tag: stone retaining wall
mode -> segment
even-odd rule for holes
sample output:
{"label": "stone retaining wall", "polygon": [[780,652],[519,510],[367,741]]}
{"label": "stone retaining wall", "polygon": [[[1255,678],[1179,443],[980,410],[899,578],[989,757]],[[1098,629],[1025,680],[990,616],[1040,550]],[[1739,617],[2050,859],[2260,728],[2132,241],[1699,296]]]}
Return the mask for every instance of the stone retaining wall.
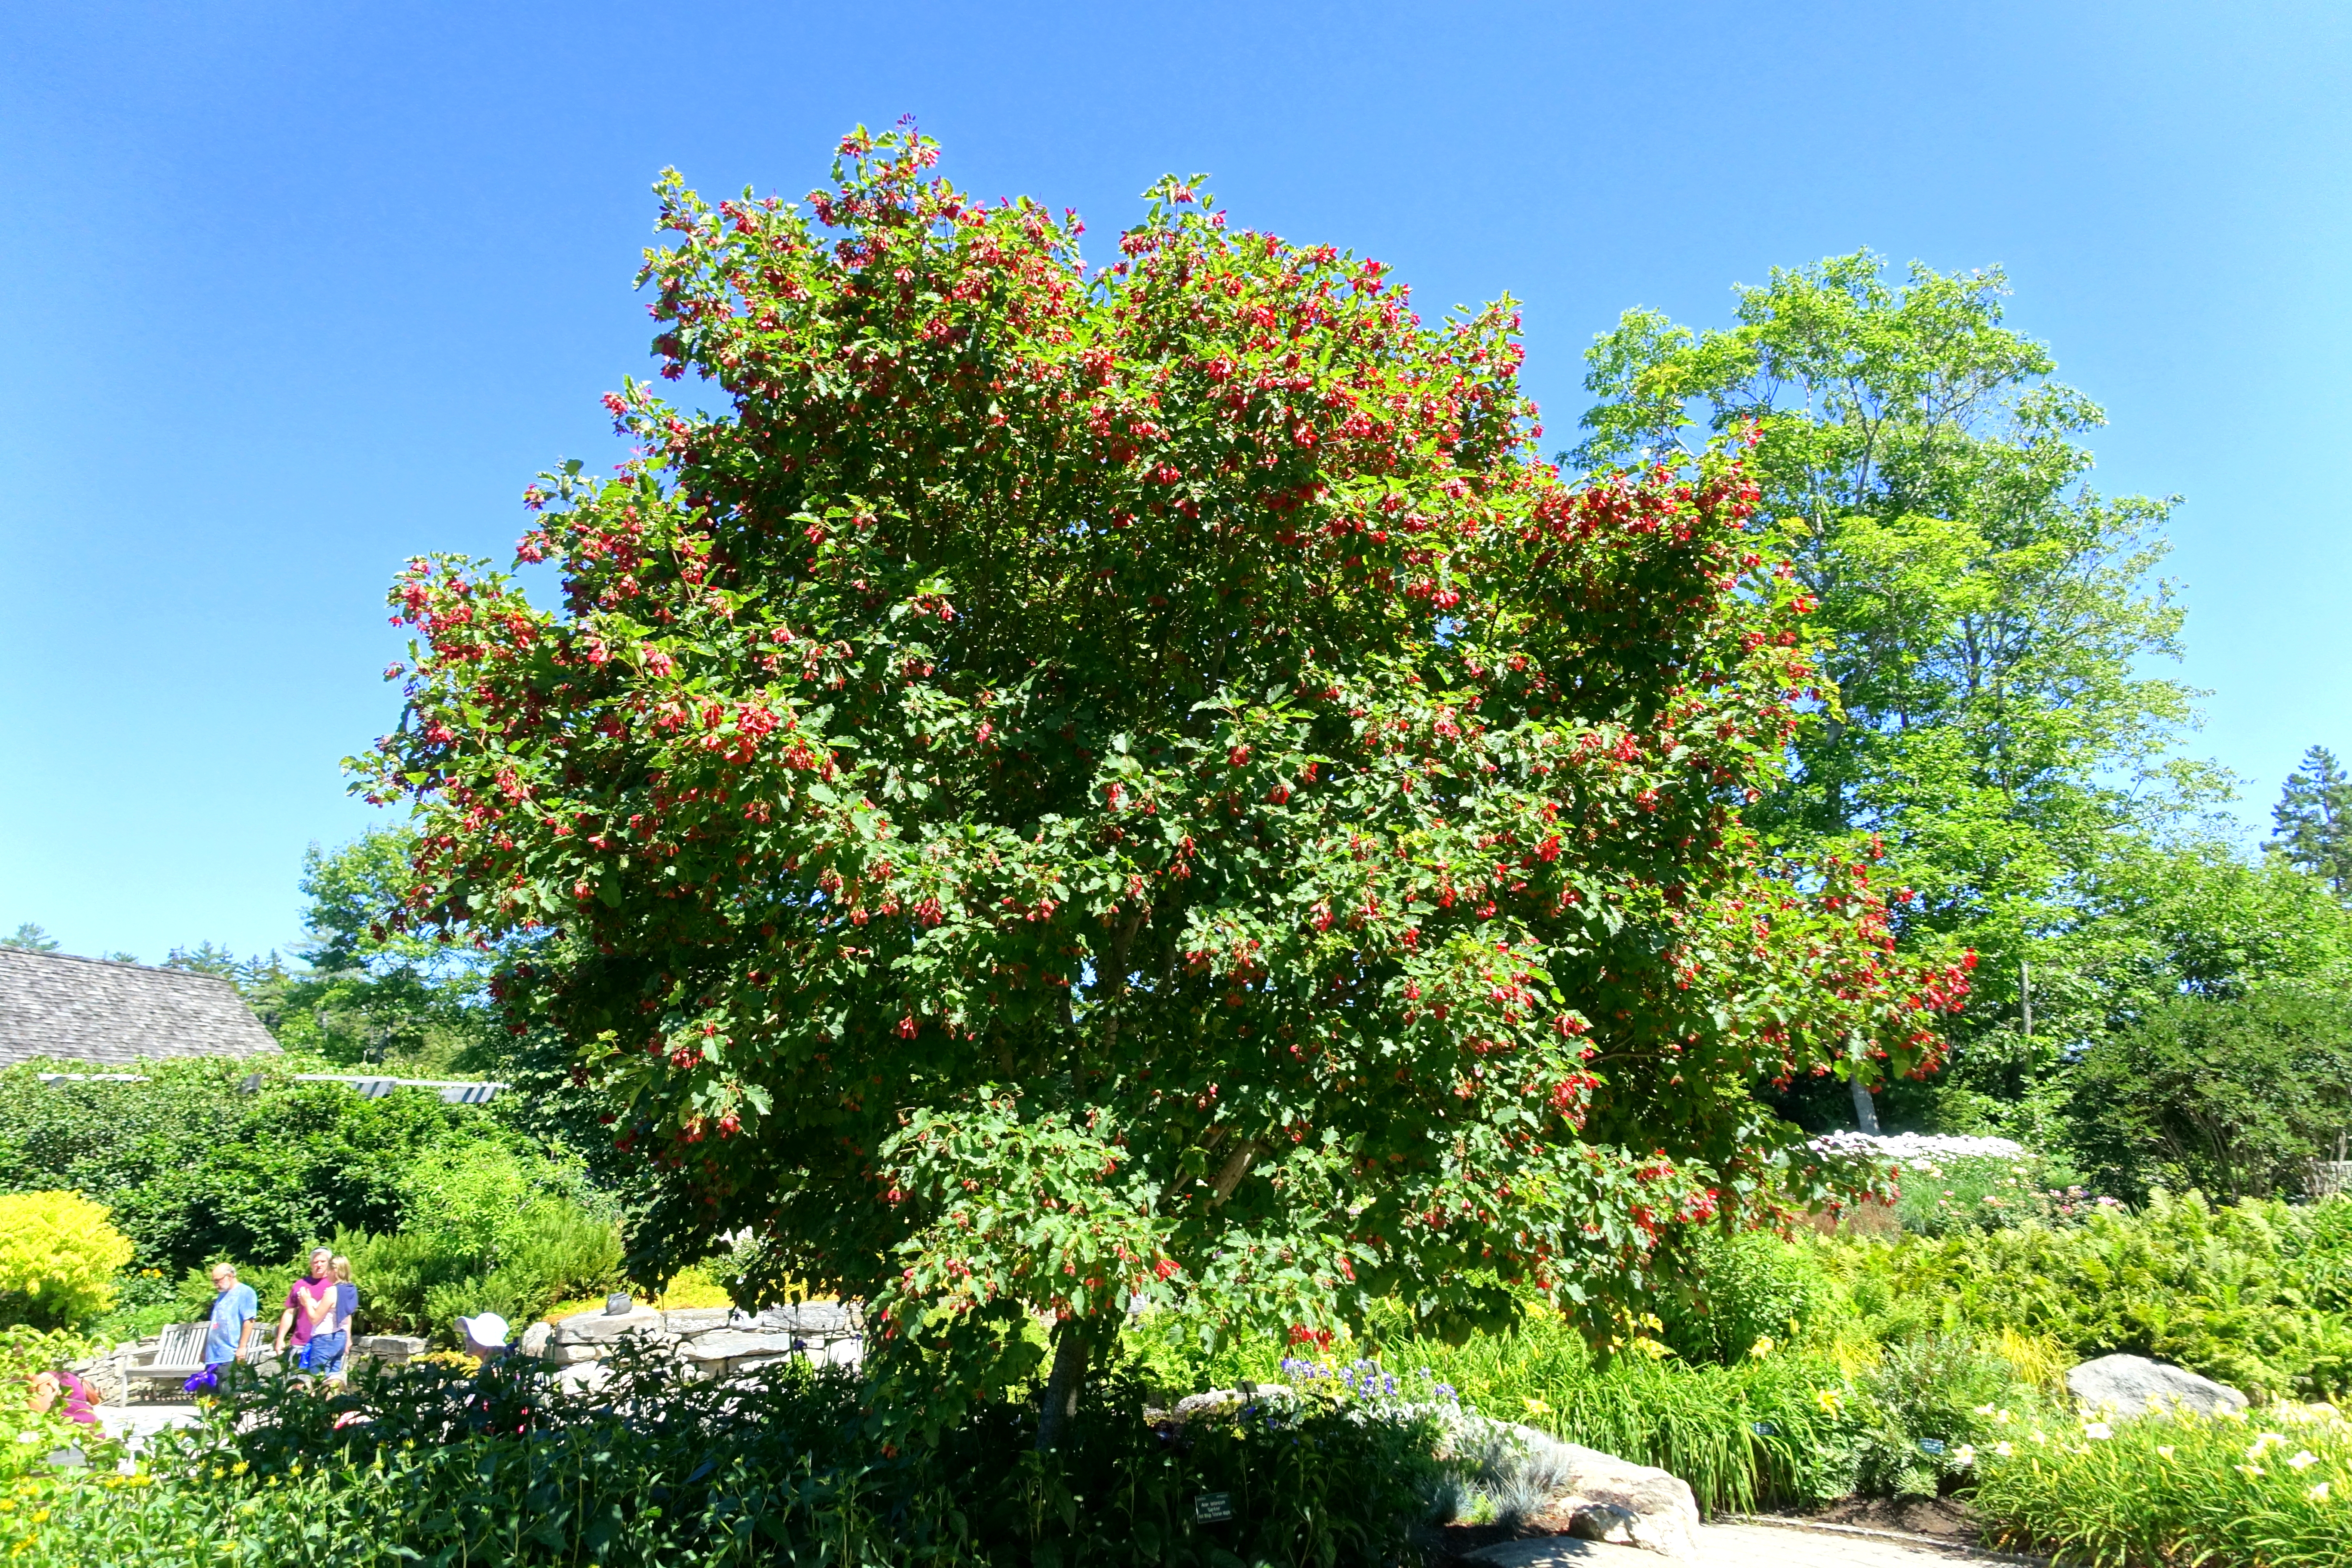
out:
{"label": "stone retaining wall", "polygon": [[529,1329],[517,1347],[520,1352],[567,1367],[604,1360],[628,1337],[635,1336],[671,1352],[691,1378],[722,1377],[791,1359],[854,1367],[863,1360],[862,1312],[856,1304],[802,1303],[771,1308],[756,1313],[726,1308],[677,1310],[666,1312],[641,1306],[624,1313],[592,1311]]}

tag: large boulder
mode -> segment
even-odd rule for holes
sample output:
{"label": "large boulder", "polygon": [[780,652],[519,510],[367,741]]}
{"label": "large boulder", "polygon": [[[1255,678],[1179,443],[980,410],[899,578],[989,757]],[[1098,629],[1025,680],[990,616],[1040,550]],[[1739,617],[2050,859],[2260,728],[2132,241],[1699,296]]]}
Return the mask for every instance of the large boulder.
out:
{"label": "large boulder", "polygon": [[714,1378],[747,1372],[802,1354],[804,1345],[786,1330],[715,1326],[680,1339],[675,1353],[695,1377]]}
{"label": "large boulder", "polygon": [[1536,1428],[1466,1414],[1451,1415],[1444,1407],[1423,1407],[1447,1420],[1450,1429],[1441,1457],[1470,1462],[1484,1484],[1524,1516],[1567,1520],[1571,1535],[1581,1540],[1635,1547],[1690,1564],[1698,1562],[1699,1514],[1689,1485],[1663,1469],[1635,1464],[1601,1451],[1567,1443]]}
{"label": "large boulder", "polygon": [[356,1337],[351,1343],[351,1351],[355,1355],[368,1357],[388,1365],[403,1364],[425,1354],[429,1347],[429,1342],[422,1336],[378,1334]]}
{"label": "large boulder", "polygon": [[666,1326],[666,1314],[650,1307],[637,1307],[625,1313],[612,1313],[597,1309],[562,1319],[557,1323],[552,1343],[558,1348],[592,1346],[605,1350],[631,1333],[662,1334]]}
{"label": "large boulder", "polygon": [[2250,1402],[2242,1392],[2179,1367],[2131,1354],[2111,1354],[2074,1365],[2066,1374],[2067,1386],[2085,1410],[2118,1418],[2183,1411],[2205,1416],[2244,1410]]}

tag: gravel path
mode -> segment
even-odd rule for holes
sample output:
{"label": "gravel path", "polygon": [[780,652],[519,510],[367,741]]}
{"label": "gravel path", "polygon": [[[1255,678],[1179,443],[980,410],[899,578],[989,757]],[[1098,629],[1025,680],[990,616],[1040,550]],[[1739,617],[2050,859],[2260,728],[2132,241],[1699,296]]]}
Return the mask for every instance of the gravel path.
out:
{"label": "gravel path", "polygon": [[[1922,1568],[1928,1563],[2013,1563],[2020,1561],[1966,1550],[1816,1531],[1738,1523],[1720,1523],[1702,1526],[1700,1568]],[[1496,1568],[1667,1568],[1670,1560],[1640,1549],[1555,1537],[1500,1543],[1475,1553],[1471,1560]]]}

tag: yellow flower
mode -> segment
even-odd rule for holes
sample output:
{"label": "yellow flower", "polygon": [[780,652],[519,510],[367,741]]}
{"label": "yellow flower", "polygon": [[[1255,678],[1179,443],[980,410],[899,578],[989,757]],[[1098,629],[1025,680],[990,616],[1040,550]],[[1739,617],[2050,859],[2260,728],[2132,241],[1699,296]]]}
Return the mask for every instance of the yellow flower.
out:
{"label": "yellow flower", "polygon": [[2257,1465],[2242,1463],[2231,1467],[2250,1479],[2261,1478],[2265,1472],[2263,1468]]}
{"label": "yellow flower", "polygon": [[1840,1396],[1835,1390],[1826,1388],[1816,1392],[1814,1396],[1817,1405],[1826,1414],[1833,1415],[1839,1414],[1841,1407]]}
{"label": "yellow flower", "polygon": [[1542,1399],[1536,1397],[1524,1397],[1523,1402],[1528,1412],[1532,1415],[1541,1415],[1551,1414],[1551,1407]]}
{"label": "yellow flower", "polygon": [[249,1463],[240,1459],[230,1468],[230,1474],[234,1476],[242,1476],[249,1469]]}
{"label": "yellow flower", "polygon": [[1773,1340],[1769,1336],[1759,1336],[1751,1347],[1748,1353],[1752,1357],[1761,1359],[1769,1355],[1775,1347]]}
{"label": "yellow flower", "polygon": [[2162,1445],[2157,1447],[2156,1451],[2159,1457],[2168,1459],[2173,1457],[2176,1448],[2171,1445]]}

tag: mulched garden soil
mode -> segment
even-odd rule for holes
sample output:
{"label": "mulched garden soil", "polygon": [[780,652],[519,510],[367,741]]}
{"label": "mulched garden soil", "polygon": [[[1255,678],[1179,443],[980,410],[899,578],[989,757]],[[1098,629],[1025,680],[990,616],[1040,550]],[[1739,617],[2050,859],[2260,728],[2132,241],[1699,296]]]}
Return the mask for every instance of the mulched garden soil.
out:
{"label": "mulched garden soil", "polygon": [[1956,1499],[1909,1499],[1895,1500],[1849,1498],[1813,1510],[1780,1510],[1782,1516],[1839,1524],[1906,1532],[1969,1546],[1979,1545],[1979,1522],[1966,1502]]}
{"label": "mulched garden soil", "polygon": [[1452,1523],[1429,1529],[1423,1535],[1423,1562],[1431,1568],[1451,1568],[1467,1562],[1469,1554],[1489,1545],[1509,1541],[1568,1534],[1570,1522],[1569,1514],[1548,1512],[1533,1515],[1517,1525]]}

